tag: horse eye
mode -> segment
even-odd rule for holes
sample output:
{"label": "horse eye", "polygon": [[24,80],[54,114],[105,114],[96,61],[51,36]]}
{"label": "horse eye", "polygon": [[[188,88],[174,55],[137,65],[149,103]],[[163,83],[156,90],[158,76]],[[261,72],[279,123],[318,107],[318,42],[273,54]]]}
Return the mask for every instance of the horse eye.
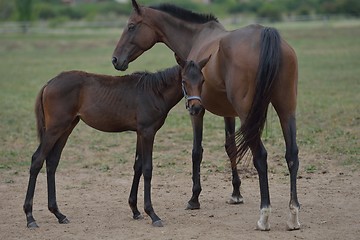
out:
{"label": "horse eye", "polygon": [[128,31],[133,31],[135,29],[136,25],[135,24],[131,24],[129,25],[128,26]]}

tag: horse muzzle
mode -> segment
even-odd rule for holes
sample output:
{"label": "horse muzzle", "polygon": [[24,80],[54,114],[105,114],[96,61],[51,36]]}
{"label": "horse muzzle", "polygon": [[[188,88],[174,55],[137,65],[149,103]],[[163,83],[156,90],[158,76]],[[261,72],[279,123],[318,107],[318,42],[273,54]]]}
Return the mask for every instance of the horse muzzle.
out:
{"label": "horse muzzle", "polygon": [[112,63],[115,69],[120,71],[124,71],[127,70],[128,66],[129,63],[128,63],[127,59],[118,59],[117,57],[113,56],[112,59]]}
{"label": "horse muzzle", "polygon": [[189,111],[190,115],[195,116],[199,114],[204,109],[201,103],[201,98],[198,96],[188,96],[190,97],[186,97],[186,109]]}

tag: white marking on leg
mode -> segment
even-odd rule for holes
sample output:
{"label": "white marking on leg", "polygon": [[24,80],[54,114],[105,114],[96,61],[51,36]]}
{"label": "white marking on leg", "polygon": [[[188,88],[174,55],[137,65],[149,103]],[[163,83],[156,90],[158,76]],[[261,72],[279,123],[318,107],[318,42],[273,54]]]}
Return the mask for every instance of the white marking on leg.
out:
{"label": "white marking on leg", "polygon": [[262,231],[266,231],[270,230],[269,217],[270,217],[271,209],[270,207],[266,208],[262,208],[260,211],[260,218],[258,222],[257,223],[257,229]]}
{"label": "white marking on leg", "polygon": [[287,229],[290,230],[296,230],[300,229],[299,216],[299,208],[294,206],[295,205],[290,204],[289,208],[290,210],[289,221],[287,221]]}

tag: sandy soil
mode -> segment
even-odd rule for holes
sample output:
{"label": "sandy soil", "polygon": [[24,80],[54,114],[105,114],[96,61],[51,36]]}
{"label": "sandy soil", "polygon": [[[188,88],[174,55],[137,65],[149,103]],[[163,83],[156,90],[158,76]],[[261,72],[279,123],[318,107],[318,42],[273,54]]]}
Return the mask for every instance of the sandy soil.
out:
{"label": "sandy soil", "polygon": [[[58,224],[55,217],[47,210],[46,179],[45,172],[39,175],[34,202],[34,216],[41,228],[33,230],[26,229],[25,217],[22,208],[28,178],[27,171],[16,173],[12,170],[0,172],[0,239],[8,240],[13,239],[127,239],[359,239],[360,233],[360,173],[341,167],[330,167],[325,170],[310,174],[305,172],[301,173],[298,182],[299,199],[301,203],[300,219],[302,226],[301,231],[285,231],[288,214],[289,188],[288,175],[281,173],[270,174],[270,187],[272,204],[271,231],[263,232],[254,229],[259,213],[259,192],[257,175],[242,173],[242,192],[246,203],[239,205],[230,205],[226,203],[231,190],[230,172],[216,172],[203,174],[202,181],[201,210],[185,210],[185,205],[191,194],[191,178],[188,171],[160,174],[153,177],[153,189],[152,194],[154,209],[163,220],[165,226],[161,228],[153,227],[148,216],[141,220],[133,220],[127,202],[132,176],[131,161],[124,167],[105,172],[94,169],[76,169],[60,168],[57,174],[58,207],[69,219],[72,223],[65,225]],[[143,208],[142,185],[139,200],[139,209]],[[191,169],[189,165],[184,167]]]}

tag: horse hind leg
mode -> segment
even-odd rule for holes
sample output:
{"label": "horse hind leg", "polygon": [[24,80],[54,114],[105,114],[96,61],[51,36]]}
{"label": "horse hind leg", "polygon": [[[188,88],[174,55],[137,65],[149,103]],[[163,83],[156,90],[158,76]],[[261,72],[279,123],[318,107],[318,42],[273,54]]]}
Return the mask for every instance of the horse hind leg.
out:
{"label": "horse hind leg", "polygon": [[300,229],[299,217],[299,213],[300,205],[298,201],[297,194],[297,183],[296,183],[299,164],[298,153],[298,149],[296,141],[296,120],[294,116],[290,116],[292,117],[282,118],[280,116],[280,120],[282,128],[285,141],[286,148],[286,152],[285,156],[288,168],[290,175],[290,200],[289,204],[290,214],[289,220],[287,222],[287,230],[296,230]]}
{"label": "horse hind leg", "polygon": [[59,224],[66,224],[70,222],[65,215],[62,214],[59,210],[56,199],[55,173],[61,156],[62,151],[66,143],[69,136],[79,120],[77,117],[72,123],[69,129],[63,133],[54,146],[48,155],[46,159],[47,180],[48,192],[48,207],[49,211],[55,215],[58,220]]}
{"label": "horse hind leg", "polygon": [[57,137],[50,137],[45,134],[39,146],[33,155],[30,168],[30,174],[27,191],[24,204],[23,209],[26,215],[27,223],[27,228],[37,228],[38,226],[33,216],[33,201],[34,193],[36,185],[37,177],[42,167],[46,157],[53,147],[54,143],[57,141]]}
{"label": "horse hind leg", "polygon": [[268,177],[267,168],[268,170],[267,161],[267,152],[263,144],[259,138],[259,144],[257,148],[251,147],[251,149],[253,156],[253,162],[256,169],[258,173],[259,178],[260,192],[261,199],[260,210],[260,218],[257,223],[257,229],[259,230],[266,231],[270,230],[270,226],[269,219],[271,211],[270,197],[269,192],[268,181]]}
{"label": "horse hind leg", "polygon": [[240,192],[241,181],[237,170],[236,152],[235,133],[235,118],[231,117],[226,117],[224,118],[225,126],[225,149],[230,161],[232,172],[232,179],[233,191],[229,200],[228,201],[229,204],[239,204],[243,203],[243,198]]}

